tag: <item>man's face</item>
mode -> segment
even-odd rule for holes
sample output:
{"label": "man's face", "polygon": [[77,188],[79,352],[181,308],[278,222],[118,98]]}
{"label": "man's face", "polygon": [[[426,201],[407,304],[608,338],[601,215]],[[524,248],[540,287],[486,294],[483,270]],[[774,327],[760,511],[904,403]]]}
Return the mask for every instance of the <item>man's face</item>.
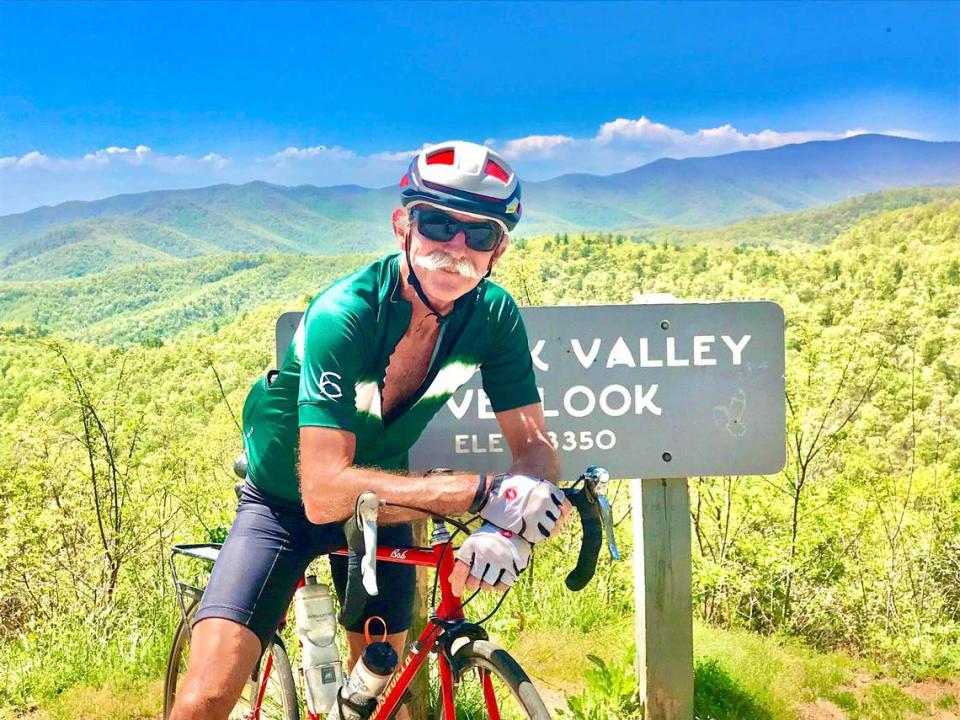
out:
{"label": "man's face", "polygon": [[[495,264],[505,251],[508,240],[506,235],[494,251],[484,252],[471,249],[466,245],[464,231],[460,231],[448,242],[438,242],[430,240],[419,233],[416,226],[415,212],[408,217],[411,237],[410,258],[423,290],[432,302],[444,304],[451,303],[474,288],[486,273],[491,261]],[[482,218],[444,209],[445,213],[456,219],[468,222],[476,222]],[[402,234],[398,233],[400,246],[403,250],[405,239]],[[397,228],[397,213],[407,212],[399,208],[394,215],[394,224]]]}

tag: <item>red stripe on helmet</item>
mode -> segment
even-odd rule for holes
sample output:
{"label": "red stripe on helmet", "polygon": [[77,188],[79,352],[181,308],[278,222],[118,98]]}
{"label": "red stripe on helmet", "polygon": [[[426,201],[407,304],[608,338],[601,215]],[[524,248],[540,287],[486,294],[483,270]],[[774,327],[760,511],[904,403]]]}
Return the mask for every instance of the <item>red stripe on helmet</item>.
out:
{"label": "red stripe on helmet", "polygon": [[426,161],[427,165],[437,164],[452,165],[454,164],[455,152],[452,148],[438,151],[427,156]]}
{"label": "red stripe on helmet", "polygon": [[485,173],[497,178],[506,184],[509,178],[505,170],[499,165],[492,160],[488,159],[485,166]]}

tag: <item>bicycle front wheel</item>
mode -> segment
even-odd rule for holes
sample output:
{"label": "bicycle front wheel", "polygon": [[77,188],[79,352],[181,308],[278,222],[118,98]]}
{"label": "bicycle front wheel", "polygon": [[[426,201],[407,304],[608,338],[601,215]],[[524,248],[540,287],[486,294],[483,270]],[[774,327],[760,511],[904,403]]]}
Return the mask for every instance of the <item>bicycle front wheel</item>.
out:
{"label": "bicycle front wheel", "polygon": [[[255,717],[261,720],[299,720],[299,712],[296,686],[290,662],[284,646],[276,635],[254,673],[246,682],[237,704],[228,716],[229,720],[250,720]],[[187,625],[182,619],[176,630],[167,665],[164,693],[164,720],[169,720],[179,684],[186,671],[189,655],[189,634]],[[194,602],[187,611],[187,623],[191,620],[198,604]],[[259,713],[255,713],[265,676],[266,686],[259,704]]]}
{"label": "bicycle front wheel", "polygon": [[453,654],[463,669],[455,694],[456,716],[458,720],[502,719],[507,720],[550,720],[550,715],[533,683],[513,657],[493,643],[482,640],[475,640],[465,644]]}

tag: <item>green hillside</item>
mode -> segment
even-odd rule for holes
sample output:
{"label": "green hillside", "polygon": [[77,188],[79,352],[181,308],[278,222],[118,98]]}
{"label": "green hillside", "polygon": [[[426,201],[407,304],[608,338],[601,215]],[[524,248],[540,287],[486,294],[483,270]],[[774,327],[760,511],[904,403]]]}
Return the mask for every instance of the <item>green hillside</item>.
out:
{"label": "green hillside", "polygon": [[83,228],[82,237],[63,245],[59,245],[44,253],[28,257],[15,264],[0,270],[0,280],[46,280],[81,276],[96,272],[102,272],[138,264],[169,260],[172,256],[164,252],[137,242],[123,235],[104,235],[91,228]]}
{"label": "green hillside", "polygon": [[[359,256],[260,254],[221,254],[118,268],[73,279],[42,282],[0,282],[0,322],[28,323],[73,338],[121,345],[172,338],[185,331],[204,332],[230,321],[241,311],[255,309],[260,303],[313,294],[352,265],[363,263]],[[897,209],[940,200],[960,199],[960,189],[918,188],[865,195],[827,208],[749,221],[717,229],[699,230],[669,228],[624,235],[650,243],[697,244],[727,246],[750,245],[790,246],[794,244],[825,244],[866,219]],[[48,271],[53,275],[79,261],[71,259],[80,248],[95,247],[82,243],[65,246],[7,269],[14,270],[35,263],[37,275]],[[54,253],[65,253],[65,265],[48,265]],[[165,257],[159,249],[140,247],[150,260],[149,252]],[[70,298],[70,312],[64,312],[63,297]]]}
{"label": "green hillside", "polygon": [[124,268],[77,279],[38,283],[0,283],[0,322],[28,324],[72,338],[123,346],[172,338],[187,331],[208,332],[233,320],[241,311],[254,309],[267,302],[312,295],[371,256],[238,255],[234,254]]}
{"label": "green hillside", "polygon": [[59,224],[50,217],[57,209],[47,209],[31,223],[23,215],[0,218],[0,247],[7,251],[0,261],[0,280],[41,280],[83,276],[132,264],[231,252],[248,253],[278,252],[326,256],[383,249],[390,243],[389,213],[394,204],[385,195],[368,190],[357,200],[349,188],[330,188],[318,198],[301,188],[280,188],[259,181],[240,186],[220,186],[195,190],[145,193],[139,198],[124,196],[102,202],[104,215],[87,208],[90,218],[71,204],[60,214],[70,221]]}
{"label": "green hillside", "polygon": [[[945,196],[920,205],[876,213],[843,230],[831,243],[777,249],[726,244],[634,243],[608,236],[545,238],[516,242],[494,274],[524,305],[629,302],[639,293],[668,292],[685,299],[777,301],[786,311],[788,464],[777,476],[690,478],[694,558],[694,609],[699,622],[740,635],[697,635],[708,658],[699,687],[721,688],[711,707],[715,718],[806,718],[802,704],[827,699],[833,718],[893,718],[940,711],[899,691],[917,680],[960,677],[960,247],[960,199]],[[275,317],[305,304],[301,282],[321,274],[303,258],[221,256],[127,269],[58,283],[4,284],[0,341],[0,527],[0,665],[6,670],[0,705],[24,709],[54,699],[72,686],[158,677],[175,612],[164,558],[172,542],[222,537],[235,506],[229,467],[240,441],[234,419],[251,384],[272,362]],[[536,568],[506,600],[491,628],[550,679],[557,668],[533,638],[598,637],[623,621],[633,603],[628,564],[602,567],[597,582],[577,597],[562,589],[562,576],[577,538],[569,534],[538,551]],[[776,652],[768,643],[784,637],[820,651],[842,651],[885,664],[896,680],[878,682],[862,665],[855,675],[820,675],[816,658],[800,682],[793,651]],[[794,687],[767,687],[776,673],[757,670],[758,663],[781,668]],[[137,322],[168,334],[162,347],[138,334]],[[330,268],[330,277],[365,259],[355,255]],[[203,309],[215,298],[221,302],[222,322]],[[90,306],[90,322],[63,321],[63,314],[82,314]],[[833,225],[803,233],[826,238]],[[103,425],[82,424],[95,411]],[[485,597],[476,613],[495,601]]]}
{"label": "green hillside", "polygon": [[645,228],[623,232],[632,239],[652,242],[730,244],[785,246],[795,243],[815,245],[827,244],[863,220],[880,213],[930,202],[937,199],[960,199],[960,188],[905,188],[861,195],[827,207],[748,220],[720,227],[695,229],[679,227]]}

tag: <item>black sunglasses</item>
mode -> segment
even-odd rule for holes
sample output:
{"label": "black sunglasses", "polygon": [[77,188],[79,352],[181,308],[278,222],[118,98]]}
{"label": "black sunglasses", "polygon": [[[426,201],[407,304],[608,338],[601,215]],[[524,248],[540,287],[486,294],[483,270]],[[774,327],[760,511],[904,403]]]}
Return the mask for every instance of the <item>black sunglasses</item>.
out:
{"label": "black sunglasses", "polygon": [[411,212],[416,223],[417,230],[421,235],[429,240],[437,242],[449,242],[462,230],[465,235],[465,244],[472,250],[483,252],[491,252],[497,247],[503,236],[502,226],[493,221],[463,222],[442,211],[430,208],[413,208]]}

